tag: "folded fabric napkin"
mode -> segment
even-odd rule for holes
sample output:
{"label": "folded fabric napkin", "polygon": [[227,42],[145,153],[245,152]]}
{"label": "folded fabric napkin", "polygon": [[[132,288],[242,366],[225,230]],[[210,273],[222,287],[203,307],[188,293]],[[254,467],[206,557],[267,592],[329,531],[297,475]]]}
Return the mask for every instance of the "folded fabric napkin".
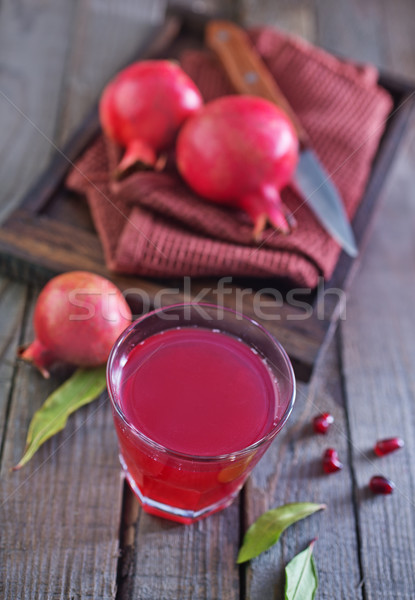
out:
{"label": "folded fabric napkin", "polygon": [[[67,186],[87,196],[95,225],[101,240],[108,268],[117,272],[157,277],[222,275],[284,278],[299,286],[315,288],[319,277],[330,278],[341,250],[338,245],[321,227],[303,200],[288,186],[282,193],[283,202],[295,215],[299,226],[292,234],[285,236],[268,228],[263,234],[262,241],[256,244],[252,241],[252,225],[247,216],[240,211],[212,204],[195,195],[183,182],[173,168],[162,173],[150,172],[135,173],[117,184],[110,177],[119,157],[119,150],[101,136],[87,150],[68,176]],[[359,204],[369,175],[371,166],[392,102],[387,92],[377,85],[377,72],[372,66],[360,66],[343,61],[303,41],[266,28],[250,31],[251,41],[275,78],[309,135],[314,149],[341,193],[348,215],[352,218]],[[181,65],[198,86],[206,102],[233,91],[218,61],[207,52],[189,51],[182,56]]]}

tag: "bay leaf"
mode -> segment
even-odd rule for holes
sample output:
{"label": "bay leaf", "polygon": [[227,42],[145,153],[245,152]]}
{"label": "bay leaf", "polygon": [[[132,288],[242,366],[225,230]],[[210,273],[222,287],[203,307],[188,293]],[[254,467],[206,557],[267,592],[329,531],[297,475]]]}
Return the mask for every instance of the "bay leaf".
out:
{"label": "bay leaf", "polygon": [[285,600],[313,600],[317,591],[318,583],[318,579],[317,572],[313,555],[314,540],[306,549],[295,556],[288,564],[285,569],[286,578],[285,591]]}
{"label": "bay leaf", "polygon": [[79,408],[91,402],[102,393],[106,386],[106,367],[104,365],[99,367],[78,369],[58,388],[49,396],[41,407],[34,415],[29,426],[24,454],[13,470],[19,469],[29,461],[43,443],[65,427],[69,416]]}
{"label": "bay leaf", "polygon": [[294,523],[309,516],[315,512],[326,508],[326,505],[307,502],[299,502],[295,503],[289,503],[268,511],[263,514],[249,527],[244,537],[243,543],[238,554],[237,563],[241,563],[250,560],[269,548],[276,543],[284,530]]}

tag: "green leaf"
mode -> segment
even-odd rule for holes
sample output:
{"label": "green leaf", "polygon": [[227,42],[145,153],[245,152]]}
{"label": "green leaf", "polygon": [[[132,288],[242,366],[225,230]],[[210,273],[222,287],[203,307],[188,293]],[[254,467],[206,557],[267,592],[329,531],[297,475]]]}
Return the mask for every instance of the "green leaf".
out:
{"label": "green leaf", "polygon": [[285,571],[286,576],[285,595],[285,600],[313,600],[318,586],[318,578],[315,564],[312,552],[313,552],[314,540],[306,549],[298,554],[287,564]]}
{"label": "green leaf", "polygon": [[284,530],[294,523],[318,511],[326,508],[326,505],[306,502],[300,502],[298,503],[290,503],[268,511],[259,517],[250,527],[245,534],[242,546],[238,554],[237,563],[241,563],[250,560],[269,548],[276,543]]}
{"label": "green leaf", "polygon": [[66,427],[68,416],[81,407],[89,403],[102,393],[106,386],[105,365],[100,367],[85,369],[77,369],[70,378],[66,381],[48,397],[40,409],[35,413],[29,426],[24,454],[20,461],[12,470],[19,469],[29,461],[44,442]]}

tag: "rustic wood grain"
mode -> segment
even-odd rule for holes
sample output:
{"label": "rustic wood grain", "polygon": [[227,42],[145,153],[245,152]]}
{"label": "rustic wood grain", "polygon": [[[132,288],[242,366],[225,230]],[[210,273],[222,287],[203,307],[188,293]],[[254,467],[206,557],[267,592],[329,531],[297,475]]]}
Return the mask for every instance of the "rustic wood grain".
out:
{"label": "rustic wood grain", "polygon": [[[359,599],[363,597],[359,587],[361,575],[358,557],[358,541],[356,533],[352,475],[350,464],[347,419],[339,374],[338,355],[336,348],[336,339],[332,341],[325,360],[318,369],[309,385],[300,384],[292,416],[286,426],[254,471],[247,485],[245,505],[246,509],[245,528],[267,510],[289,502],[308,501],[327,504],[327,509],[291,527],[275,546],[252,561],[246,568],[246,597],[251,600],[280,599],[284,598],[284,568],[290,560],[316,537],[315,556],[320,581],[318,599],[347,598]],[[335,447],[344,466],[342,471],[328,476],[323,474],[321,461],[324,450],[328,447]],[[335,422],[327,436],[313,434],[311,423],[312,418],[321,412],[329,412],[334,416]]]}
{"label": "rustic wood grain", "polygon": [[[414,208],[412,193],[414,144],[413,135],[408,147],[400,156],[395,170],[401,177],[395,176],[383,198],[389,200],[388,209],[380,214],[374,236],[383,239],[380,246],[369,243],[367,260],[363,263],[359,283],[354,286],[347,307],[347,321],[342,327],[344,340],[337,360],[334,346],[329,348],[309,388],[302,387],[294,410],[292,423],[255,470],[246,492],[246,527],[266,509],[289,501],[302,499],[327,502],[327,511],[293,527],[274,548],[253,561],[246,569],[247,598],[283,598],[283,566],[317,534],[315,553],[320,582],[317,598],[400,598],[409,600],[415,593],[413,570],[414,552],[413,496],[414,492],[412,431],[414,426],[413,395],[414,348],[409,317],[412,313],[413,281],[408,285],[408,274],[413,271],[413,242]],[[398,2],[399,13],[388,7],[389,24],[385,23],[385,5],[381,3],[333,3],[317,0],[313,20],[305,30],[312,30],[314,22],[318,36],[314,40],[332,51],[361,60],[370,60],[387,70],[396,65],[392,35],[399,31],[403,34],[397,43],[397,56],[408,58],[394,72],[413,76],[413,36],[408,35],[406,24],[401,22],[403,13],[409,15],[413,9],[409,2]],[[403,454],[375,460],[370,450],[375,438],[394,435],[408,437],[410,447]],[[379,471],[399,480],[397,493],[391,498],[371,498],[367,491],[368,478]],[[335,425],[327,438],[309,436],[309,422],[313,413],[328,409],[335,417]],[[344,465],[343,472],[327,477],[321,476],[321,452],[329,445],[336,448]],[[290,21],[285,12],[276,24],[294,33],[304,34],[301,18]],[[292,8],[293,15],[300,9],[311,4],[295,2]],[[250,21],[261,20],[262,15],[253,8]],[[279,5],[284,3],[273,3],[275,15],[279,15]],[[406,126],[413,132],[415,123],[413,118]],[[391,397],[395,410],[391,418]]]}
{"label": "rustic wood grain", "polygon": [[353,59],[360,62],[371,62],[383,70],[389,71],[415,81],[415,42],[412,26],[415,20],[415,4],[409,0],[397,0],[392,3],[375,0],[366,0],[362,3],[357,0],[349,0],[348,2],[334,3],[330,0],[316,0],[316,15],[319,33],[318,42],[328,50]]}
{"label": "rustic wood grain", "polygon": [[[402,148],[399,160],[382,195],[382,211],[377,220],[372,240],[347,306],[347,318],[342,327],[345,377],[353,454],[353,466],[357,483],[356,498],[358,505],[362,563],[364,571],[364,588],[367,599],[411,598],[415,597],[415,577],[413,568],[415,547],[414,537],[415,527],[414,509],[415,483],[414,471],[415,449],[413,432],[415,427],[414,393],[415,389],[415,343],[413,333],[413,300],[415,296],[414,263],[415,250],[414,243],[415,204],[413,194],[413,163],[415,159],[415,115],[413,115],[406,142]],[[374,456],[372,449],[376,440],[397,435],[403,437],[407,445],[400,452],[380,459]],[[396,491],[392,497],[372,497],[367,487],[370,476],[382,474],[392,479],[396,485]]]}
{"label": "rustic wood grain", "polygon": [[[387,187],[382,194],[383,203],[358,277],[352,289],[347,307],[347,317],[342,327],[344,376],[350,432],[352,466],[355,483],[355,501],[360,549],[363,594],[366,599],[398,598],[410,600],[415,595],[413,534],[415,530],[413,515],[414,481],[412,465],[414,456],[412,437],[414,423],[412,374],[415,362],[415,349],[410,335],[413,300],[413,230],[415,211],[413,200],[414,115],[406,128],[410,133],[397,161]],[[340,52],[361,60],[372,60],[382,68],[414,78],[414,40],[407,27],[413,19],[414,4],[400,0],[392,6],[382,3],[343,3],[336,13],[342,23],[336,22],[332,5],[318,0],[327,21],[322,28],[322,43],[327,46],[331,38]],[[371,449],[377,438],[388,437],[401,434],[408,443],[404,454],[376,459]],[[391,498],[373,497],[367,487],[370,476],[381,472],[397,482],[397,490]]]}
{"label": "rustic wood grain", "polygon": [[[27,466],[16,472],[9,471],[22,455],[29,421],[48,395],[69,373],[65,368],[47,382],[27,364],[18,364],[1,465],[1,495],[2,533],[0,543],[2,570],[7,576],[0,585],[0,596],[5,599],[54,598],[114,598],[118,544],[120,494],[120,473],[117,458],[116,443],[109,404],[106,393],[88,407],[79,411],[70,420],[66,429],[44,445]],[[29,304],[24,341],[29,342],[33,337],[31,320],[36,293]]]}
{"label": "rustic wood grain", "polygon": [[58,132],[57,138],[63,143],[73,131],[84,119],[98,99],[100,93],[111,77],[150,44],[165,18],[166,0],[143,0],[139,2],[111,0],[105,3],[87,0],[77,5],[74,16],[74,33],[67,61],[65,81],[62,90],[62,99]]}
{"label": "rustic wood grain", "polygon": [[385,3],[384,8],[384,20],[387,25],[387,62],[383,63],[384,68],[391,72],[398,73],[404,76],[412,82],[415,82],[415,43],[412,26],[415,21],[415,4],[409,0],[399,0],[393,3]]}
{"label": "rustic wood grain", "polygon": [[0,194],[0,220],[18,204],[23,194],[46,165],[54,149],[48,140],[53,138],[61,97],[63,67],[70,40],[73,6],[72,2],[46,0],[41,2],[4,0],[0,6],[0,126],[2,133],[0,147],[0,176],[2,183]]}
{"label": "rustic wood grain", "polygon": [[[25,469],[16,473],[8,472],[23,450],[28,424],[34,412],[48,395],[69,373],[63,371],[47,383],[26,366],[20,365],[13,376],[5,361],[2,370],[8,376],[2,391],[1,417],[8,417],[1,468],[1,499],[3,523],[1,541],[2,566],[1,597],[8,598],[115,598],[122,485],[111,415],[105,395],[72,418],[66,430],[44,446]],[[0,114],[5,134],[2,144],[2,192],[4,212],[8,212],[47,161],[54,144],[60,144],[66,135],[66,124],[75,122],[78,114],[89,110],[89,93],[95,99],[99,93],[98,78],[128,51],[128,44],[116,46],[123,22],[136,46],[143,34],[131,17],[134,7],[127,1],[104,6],[99,3],[42,2],[37,4],[4,2],[1,11],[1,52],[7,66],[0,74],[3,94]],[[14,351],[19,330],[12,337],[10,327],[14,324],[25,298],[23,289],[19,300],[15,298],[15,312],[4,315],[10,319],[4,329],[4,343],[9,337],[11,342],[6,358]],[[85,48],[90,44],[82,65],[82,76],[77,80],[75,70],[81,66],[73,63],[73,48],[79,45],[82,34]],[[6,288],[0,300],[6,311],[10,299]],[[95,44],[100,54],[99,69],[97,56],[93,51]],[[89,254],[88,239],[85,234],[84,249]],[[29,340],[33,334],[30,327],[25,332]],[[9,408],[10,384],[14,384]],[[107,27],[104,32],[99,29],[105,20]],[[154,11],[154,4],[147,6],[147,12]],[[94,31],[87,30],[92,20]],[[12,188],[14,197],[8,197]]]}
{"label": "rustic wood grain", "polygon": [[139,517],[135,527],[135,534],[130,541],[130,547],[125,547],[123,551],[134,554],[129,559],[129,573],[124,575],[124,580],[120,585],[118,600],[133,598],[137,600],[178,600],[210,600],[214,599],[231,600],[240,600],[239,570],[236,561],[240,533],[239,528],[239,502],[235,501],[229,508],[206,519],[191,525],[183,525],[153,517],[139,510]]}
{"label": "rustic wood grain", "polygon": [[357,0],[351,0],[334,5],[330,0],[316,0],[316,11],[319,27],[319,42],[325,49],[361,62],[366,61],[385,68],[387,60],[386,35],[387,27],[384,10],[386,3],[369,0],[364,2]]}
{"label": "rustic wood grain", "polygon": [[300,36],[313,43],[317,40],[316,18],[315,5],[314,0],[261,0],[261,3],[254,0],[240,0],[241,7],[240,12],[244,23],[248,26],[262,25],[266,24],[272,27],[276,27],[284,30],[292,34]]}
{"label": "rustic wood grain", "polygon": [[[411,600],[415,597],[414,488],[414,344],[412,331],[415,209],[413,201],[415,145],[415,118],[411,118],[408,137],[382,198],[383,204],[361,270],[346,305],[346,323],[342,326],[341,345],[332,344],[320,361],[310,386],[301,385],[292,420],[256,469],[241,499],[226,511],[190,527],[167,523],[142,513],[130,493],[125,495],[123,553],[118,572],[119,598],[252,599],[283,598],[283,567],[317,534],[315,553],[320,582],[317,599]],[[11,474],[8,468],[20,459],[29,420],[51,388],[68,373],[59,370],[52,382],[46,382],[26,366],[13,364],[14,351],[22,332],[29,339],[33,295],[24,321],[26,287],[0,280],[0,377],[3,384],[0,394],[0,427],[5,432],[1,476],[0,596],[6,598],[115,598],[118,536],[122,488],[110,415],[104,397],[74,416],[65,432],[48,442],[23,471]],[[108,64],[114,65],[132,41],[119,39],[120,32],[134,30],[118,16],[133,10],[133,2],[3,1],[0,10],[1,89],[60,144],[97,94]],[[414,74],[415,40],[412,30],[415,6],[410,0],[335,3],[324,0],[243,1],[246,23],[276,25],[314,41],[331,50],[359,60],[371,60],[382,67],[412,78]],[[2,201],[1,216],[17,202],[49,157],[49,146],[3,96],[0,100]],[[234,563],[240,536],[239,515],[245,504],[244,528],[265,509],[292,500],[326,501],[328,509],[290,528],[275,547],[243,569],[241,581]],[[370,450],[375,438],[399,434],[405,438],[406,448],[389,457],[375,459]],[[393,478],[397,486],[394,496],[373,498],[367,491],[367,480],[377,471]],[[343,471],[329,477],[321,476],[320,457],[327,445],[336,447],[345,466]],[[327,437],[310,435],[310,418],[321,410],[331,410],[337,421]],[[99,64],[97,75],[81,60],[83,51],[70,45],[76,40]],[[102,28],[112,57],[94,53]]]}
{"label": "rustic wood grain", "polygon": [[15,374],[17,348],[20,342],[26,299],[26,286],[13,282],[4,278],[0,278],[0,449],[4,434],[4,430],[7,420],[7,415],[9,408],[11,390]]}

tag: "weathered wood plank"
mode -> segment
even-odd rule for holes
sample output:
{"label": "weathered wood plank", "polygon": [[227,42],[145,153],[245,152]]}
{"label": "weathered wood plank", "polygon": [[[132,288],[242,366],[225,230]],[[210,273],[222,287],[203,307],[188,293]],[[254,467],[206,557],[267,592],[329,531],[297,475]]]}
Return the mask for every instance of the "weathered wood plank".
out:
{"label": "weathered wood plank", "polygon": [[[74,599],[96,598],[113,599],[115,595],[121,485],[115,437],[109,403],[106,394],[71,418],[66,429],[44,445],[27,466],[17,472],[9,471],[22,454],[29,421],[46,397],[69,374],[65,368],[47,382],[28,365],[20,364],[17,370],[4,446],[0,475],[1,480],[0,501],[2,520],[2,534],[0,540],[3,579],[0,583],[0,596],[11,600],[35,598]],[[24,336],[26,343],[32,339],[31,312],[36,298],[32,298],[27,325]]]}
{"label": "weathered wood plank", "polygon": [[138,520],[135,526],[135,533],[123,550],[124,554],[121,560],[121,570],[125,572],[120,582],[119,599],[154,600],[178,600],[210,600],[214,599],[229,600],[240,600],[239,577],[239,570],[236,564],[237,549],[239,541],[239,503],[237,499],[229,508],[208,518],[191,525],[182,525],[153,517],[138,509]]}
{"label": "weathered wood plank", "polygon": [[26,286],[10,281],[5,278],[0,278],[0,447],[3,439],[9,405],[10,396],[16,364],[16,352],[20,339],[26,299]]}
{"label": "weathered wood plank", "polygon": [[393,3],[385,3],[384,9],[385,13],[384,19],[387,24],[387,46],[388,50],[387,54],[388,60],[384,65],[391,72],[398,73],[407,78],[412,82],[415,82],[415,42],[413,32],[413,24],[415,21],[415,4],[410,0],[400,0]]}
{"label": "weathered wood plank", "polygon": [[[414,474],[415,448],[413,434],[415,423],[414,395],[415,391],[415,343],[413,333],[413,300],[415,296],[414,265],[415,248],[414,244],[415,204],[413,196],[413,164],[415,157],[415,114],[411,122],[407,139],[382,197],[382,210],[377,220],[372,240],[355,283],[347,308],[347,318],[342,327],[344,360],[344,369],[356,481],[365,594],[368,599],[413,598],[415,594],[415,579],[413,567],[415,556],[413,535],[415,528],[413,501],[415,490],[415,478]],[[371,450],[376,440],[401,435],[406,441],[406,449],[382,459],[376,458]],[[367,485],[371,476],[379,473],[391,478],[397,485],[395,493],[391,498],[373,497],[368,491]]]}
{"label": "weathered wood plank", "polygon": [[0,14],[0,125],[2,133],[0,145],[0,175],[2,183],[0,195],[0,220],[17,206],[23,194],[46,165],[54,149],[49,140],[53,138],[60,100],[63,68],[70,38],[69,33],[72,23],[73,3],[63,1],[22,1],[17,3],[12,0],[5,0],[1,3]]}
{"label": "weathered wood plank", "polygon": [[266,24],[272,27],[276,27],[287,31],[292,34],[301,36],[311,42],[315,42],[317,36],[316,23],[315,4],[314,0],[262,0],[260,3],[255,0],[240,0],[241,8],[241,16],[246,26],[262,25]]}
{"label": "weathered wood plank", "polygon": [[[360,276],[355,283],[347,308],[347,320],[342,328],[344,375],[346,385],[352,449],[352,464],[357,486],[355,497],[358,514],[363,591],[365,598],[413,598],[415,590],[413,571],[414,547],[411,537],[414,527],[412,504],[414,480],[410,465],[414,455],[413,446],[406,449],[406,456],[395,455],[377,460],[371,451],[376,438],[400,434],[411,442],[414,417],[412,405],[413,381],[411,374],[415,360],[414,347],[408,334],[412,307],[413,283],[410,274],[413,269],[413,242],[414,206],[412,201],[414,137],[412,133],[401,153],[383,196],[384,205],[365,256]],[[414,70],[414,40],[408,26],[413,20],[414,3],[400,0],[392,5],[377,2],[347,3],[335,7],[323,0],[318,0],[322,45],[361,61],[370,59],[381,68],[413,78]],[[398,480],[398,493],[391,498],[373,498],[366,488],[370,477],[378,471]],[[414,132],[415,118],[411,119],[407,129]]]}
{"label": "weathered wood plank", "polygon": [[383,70],[389,71],[415,81],[415,40],[413,34],[413,24],[415,20],[415,4],[410,0],[397,0],[392,3],[369,0],[362,2],[358,0],[349,0],[348,2],[334,3],[330,0],[316,0],[316,13],[319,34],[318,42],[326,49],[360,62],[371,62]]}
{"label": "weathered wood plank", "polygon": [[[318,598],[349,598],[362,599],[359,583],[361,578],[358,556],[358,541],[356,533],[352,478],[349,456],[349,445],[347,431],[347,419],[344,408],[335,339],[316,372],[310,384],[299,386],[296,403],[291,417],[286,426],[254,471],[247,485],[245,505],[246,509],[245,528],[265,511],[289,502],[306,501],[326,503],[328,509],[291,527],[275,546],[252,561],[246,569],[246,580],[247,597],[251,600],[280,599],[284,598],[284,569],[287,563],[316,537],[315,556],[319,578]],[[344,466],[343,471],[329,476],[323,474],[321,461],[324,450],[328,447],[335,447]],[[327,436],[320,436],[313,433],[311,425],[312,417],[321,412],[329,412],[334,416],[335,422]]]}
{"label": "weathered wood plank", "polygon": [[318,41],[321,46],[330,51],[361,62],[367,61],[379,66],[386,67],[387,55],[385,32],[386,28],[384,10],[385,4],[372,0],[361,2],[354,0],[335,4],[329,0],[316,0],[316,12],[319,29]]}
{"label": "weathered wood plank", "polygon": [[145,0],[138,3],[130,0],[101,2],[94,0],[86,0],[78,5],[75,15],[74,35],[67,64],[67,71],[64,83],[58,133],[59,140],[63,142],[83,120],[97,100],[102,89],[112,76],[150,44],[165,18],[166,0]]}

